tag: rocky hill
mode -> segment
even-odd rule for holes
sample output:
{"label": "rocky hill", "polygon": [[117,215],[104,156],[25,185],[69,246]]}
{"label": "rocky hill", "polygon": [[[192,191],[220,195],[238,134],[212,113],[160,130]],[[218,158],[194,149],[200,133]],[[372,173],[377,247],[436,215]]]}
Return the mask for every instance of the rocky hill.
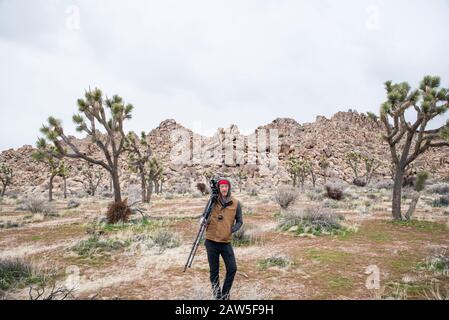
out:
{"label": "rocky hill", "polygon": [[[147,135],[154,154],[164,163],[166,179],[163,190],[176,191],[193,191],[197,182],[206,182],[203,173],[207,171],[230,177],[239,170],[245,171],[249,177],[245,186],[259,186],[272,187],[282,183],[288,183],[290,179],[285,162],[290,155],[305,156],[312,160],[319,180],[321,172],[317,162],[323,156],[327,157],[330,164],[328,173],[329,179],[342,179],[348,181],[352,180],[352,172],[345,162],[345,154],[349,151],[357,151],[371,155],[386,163],[379,170],[377,177],[388,179],[391,173],[388,164],[390,157],[388,146],[381,139],[382,128],[380,123],[362,114],[350,110],[346,112],[338,112],[329,119],[318,115],[315,122],[300,124],[293,119],[279,118],[266,125],[258,127],[252,135],[246,136],[240,134],[236,125],[232,125],[228,128],[219,128],[213,137],[204,137],[193,132],[172,119],[165,120]],[[13,168],[15,173],[14,184],[8,188],[7,194],[30,193],[45,193],[49,179],[45,166],[33,160],[31,156],[34,148],[28,144],[20,148],[5,150],[0,155],[0,161]],[[430,151],[417,160],[416,168],[428,170],[436,178],[446,177],[449,172],[448,148]],[[82,179],[79,175],[79,167],[82,161],[70,159],[71,175],[68,179],[68,190],[72,193],[82,193]],[[137,175],[129,171],[124,156],[121,163],[121,176],[124,190],[130,187],[139,185]],[[81,139],[71,138],[85,153],[97,153],[87,138]],[[179,164],[174,160],[177,151],[184,151],[183,161]],[[270,140],[270,129],[276,129],[275,136],[279,138],[277,144]],[[100,188],[100,192],[108,190],[110,180],[106,178]],[[55,192],[61,187],[61,179],[55,178]],[[226,159],[224,151],[231,146],[226,155],[231,156]],[[265,141],[267,145],[262,145],[260,141]]]}

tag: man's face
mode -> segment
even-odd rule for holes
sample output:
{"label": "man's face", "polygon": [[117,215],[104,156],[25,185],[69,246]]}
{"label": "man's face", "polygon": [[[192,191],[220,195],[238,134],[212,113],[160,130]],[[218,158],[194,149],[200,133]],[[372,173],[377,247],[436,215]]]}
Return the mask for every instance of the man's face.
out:
{"label": "man's face", "polygon": [[229,185],[225,184],[220,184],[219,188],[220,190],[220,194],[221,192],[222,197],[226,197],[227,194],[229,189]]}

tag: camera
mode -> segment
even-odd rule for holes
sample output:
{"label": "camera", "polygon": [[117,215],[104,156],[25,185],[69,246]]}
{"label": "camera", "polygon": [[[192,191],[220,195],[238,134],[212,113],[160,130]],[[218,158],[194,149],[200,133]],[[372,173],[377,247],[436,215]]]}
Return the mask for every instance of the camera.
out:
{"label": "camera", "polygon": [[211,192],[213,196],[217,196],[219,194],[219,190],[217,184],[217,180],[215,179],[211,179],[210,184],[210,186]]}

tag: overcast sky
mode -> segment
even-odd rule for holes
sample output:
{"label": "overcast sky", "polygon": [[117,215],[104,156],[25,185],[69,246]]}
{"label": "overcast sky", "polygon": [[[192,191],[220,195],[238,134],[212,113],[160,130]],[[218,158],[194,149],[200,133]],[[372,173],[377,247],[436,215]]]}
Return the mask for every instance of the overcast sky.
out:
{"label": "overcast sky", "polygon": [[327,1],[261,1],[230,0],[148,1],[88,0],[84,1],[28,0],[0,0],[0,150],[34,144],[39,134],[39,128],[49,115],[62,119],[68,134],[75,133],[70,116],[77,111],[76,99],[83,96],[85,89],[97,86],[110,96],[117,93],[136,107],[132,119],[127,126],[127,130],[151,130],[168,117],[199,133],[209,135],[219,127],[227,127],[234,122],[244,134],[279,117],[291,117],[301,123],[314,121],[317,115],[330,116],[336,112],[352,109],[377,112],[385,96],[383,84],[386,80],[407,81],[414,87],[425,74],[441,75],[443,86],[449,87],[449,0]]}

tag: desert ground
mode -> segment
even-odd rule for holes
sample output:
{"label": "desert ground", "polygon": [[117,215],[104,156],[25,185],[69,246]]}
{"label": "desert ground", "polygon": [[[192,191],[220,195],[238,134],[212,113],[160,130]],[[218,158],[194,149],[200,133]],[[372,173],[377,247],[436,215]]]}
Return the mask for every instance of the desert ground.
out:
{"label": "desert ground", "polygon": [[[253,192],[234,190],[233,194],[243,205],[244,228],[235,239],[234,247],[238,268],[230,299],[447,299],[449,290],[449,211],[446,207],[433,205],[439,194],[427,191],[422,196],[411,222],[393,222],[391,216],[391,189],[348,186],[341,201],[328,199],[321,189],[307,186],[288,210],[281,210],[275,199],[276,188]],[[48,210],[39,213],[23,205],[22,197],[3,198],[0,205],[0,261],[18,261],[29,266],[29,274],[14,282],[2,279],[0,295],[4,299],[23,299],[42,298],[54,288],[70,288],[70,297],[77,299],[212,299],[208,265],[203,242],[199,248],[191,268],[184,273],[183,269],[199,226],[199,219],[209,196],[197,193],[175,194],[164,192],[153,196],[150,204],[137,204],[143,213],[135,211],[128,222],[112,225],[105,222],[104,216],[110,199],[100,197],[78,198],[69,196],[67,200],[57,191],[53,202],[44,204]],[[342,217],[343,231],[333,234],[318,234],[299,232],[296,228],[279,229],[279,221],[286,212],[302,211],[307,208],[316,208]],[[224,264],[221,260],[220,281],[224,279]],[[77,207],[69,209],[68,202],[77,202]],[[410,201],[405,190],[404,206]]]}

